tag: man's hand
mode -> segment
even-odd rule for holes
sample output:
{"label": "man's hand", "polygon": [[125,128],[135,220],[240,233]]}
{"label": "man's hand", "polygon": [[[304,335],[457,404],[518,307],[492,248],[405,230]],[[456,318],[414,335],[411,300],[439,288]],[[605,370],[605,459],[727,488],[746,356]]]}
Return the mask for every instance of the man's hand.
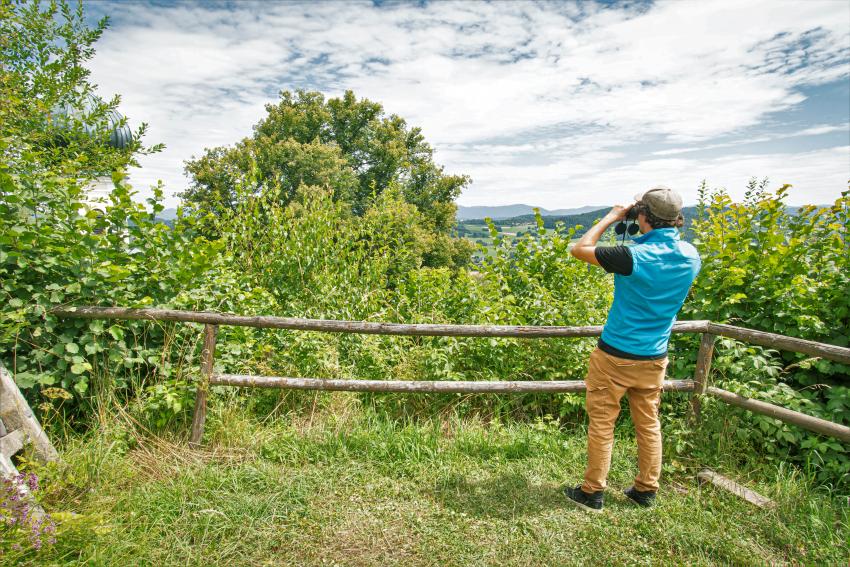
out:
{"label": "man's hand", "polygon": [[616,222],[624,220],[628,211],[635,205],[633,203],[628,205],[617,205],[612,208],[600,222],[590,228],[571,249],[570,253],[578,259],[593,265],[600,265],[595,256],[595,246],[598,240],[607,228]]}
{"label": "man's hand", "polygon": [[626,205],[616,205],[607,213],[606,217],[609,217],[613,220],[618,221],[625,220],[627,212],[634,206],[634,203]]}

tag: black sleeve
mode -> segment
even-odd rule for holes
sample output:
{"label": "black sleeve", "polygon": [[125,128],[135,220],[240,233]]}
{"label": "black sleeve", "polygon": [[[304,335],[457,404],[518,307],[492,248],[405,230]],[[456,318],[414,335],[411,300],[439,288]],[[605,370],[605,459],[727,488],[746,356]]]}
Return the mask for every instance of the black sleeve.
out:
{"label": "black sleeve", "polygon": [[627,276],[632,274],[633,269],[633,259],[630,247],[618,245],[609,247],[603,246],[597,246],[595,249],[595,256],[601,267],[608,273],[615,273]]}

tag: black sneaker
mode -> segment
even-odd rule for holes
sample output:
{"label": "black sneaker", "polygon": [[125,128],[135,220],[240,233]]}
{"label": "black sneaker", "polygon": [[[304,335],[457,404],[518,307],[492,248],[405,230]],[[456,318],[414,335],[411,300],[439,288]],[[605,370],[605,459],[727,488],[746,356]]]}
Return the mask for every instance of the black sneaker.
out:
{"label": "black sneaker", "polygon": [[570,502],[577,506],[590,512],[601,513],[603,509],[603,491],[591,493],[586,493],[581,489],[581,485],[572,488],[568,486],[563,488],[563,492]]}
{"label": "black sneaker", "polygon": [[656,493],[653,491],[639,491],[633,486],[624,491],[625,495],[639,506],[648,508],[654,505],[656,497]]}

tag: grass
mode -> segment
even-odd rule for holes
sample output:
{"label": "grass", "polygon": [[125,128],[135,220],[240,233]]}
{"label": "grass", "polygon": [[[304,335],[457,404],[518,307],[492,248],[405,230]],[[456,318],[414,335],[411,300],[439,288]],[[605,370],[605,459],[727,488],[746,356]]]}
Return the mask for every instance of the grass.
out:
{"label": "grass", "polygon": [[784,470],[748,483],[777,502],[775,510],[761,510],[713,487],[698,488],[690,471],[666,474],[657,507],[648,511],[631,506],[621,494],[635,473],[635,443],[623,431],[616,444],[605,513],[591,516],[568,505],[558,489],[566,482],[578,482],[583,472],[585,436],[582,430],[564,432],[547,423],[502,425],[450,418],[413,423],[394,422],[359,407],[348,394],[334,394],[323,410],[262,419],[235,401],[213,405],[205,448],[190,452],[177,434],[150,435],[121,415],[104,421],[99,431],[69,441],[63,451],[64,466],[44,471],[47,511],[75,512],[78,516],[62,515],[57,544],[40,552],[3,550],[0,560],[3,564],[182,565],[385,565],[690,564],[847,564],[850,535],[847,506],[809,488],[800,478]]}

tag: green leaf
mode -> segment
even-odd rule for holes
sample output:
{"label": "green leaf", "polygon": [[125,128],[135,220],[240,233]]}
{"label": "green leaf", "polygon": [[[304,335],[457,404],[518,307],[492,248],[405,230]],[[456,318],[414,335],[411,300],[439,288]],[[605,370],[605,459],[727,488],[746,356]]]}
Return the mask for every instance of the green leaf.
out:
{"label": "green leaf", "polygon": [[72,343],[66,343],[64,347],[66,352],[70,353],[71,354],[77,354],[79,351],[79,347],[76,343],[70,342]]}
{"label": "green leaf", "polygon": [[51,374],[43,373],[39,375],[38,380],[39,384],[45,386],[50,386],[56,383],[56,377]]}
{"label": "green leaf", "polygon": [[19,387],[23,389],[27,389],[33,387],[38,381],[37,376],[32,373],[28,372],[19,372],[14,375],[14,379],[16,383]]}

